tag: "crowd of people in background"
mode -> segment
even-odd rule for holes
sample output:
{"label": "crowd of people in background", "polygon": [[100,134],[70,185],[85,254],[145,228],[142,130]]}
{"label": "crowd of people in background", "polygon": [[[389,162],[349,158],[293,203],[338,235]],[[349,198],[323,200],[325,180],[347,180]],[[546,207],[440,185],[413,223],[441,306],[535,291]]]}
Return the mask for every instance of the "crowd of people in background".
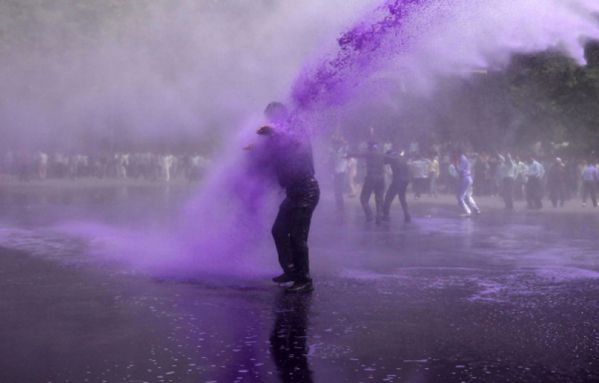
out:
{"label": "crowd of people in background", "polygon": [[151,181],[164,181],[169,182],[176,179],[192,181],[199,179],[211,160],[199,154],[185,155],[147,153],[122,153],[100,154],[93,155],[83,154],[48,153],[40,151],[35,153],[7,151],[0,160],[0,174],[12,177],[22,181],[53,179],[95,178],[140,179]]}
{"label": "crowd of people in background", "polygon": [[[346,141],[341,136],[333,136],[331,151],[331,167],[333,174],[337,209],[343,209],[343,196],[356,197],[360,191],[360,199],[367,221],[383,221],[389,218],[389,207],[395,196],[399,196],[406,223],[411,221],[405,196],[410,190],[416,200],[427,194],[434,199],[441,193],[454,194],[465,216],[481,213],[474,199],[479,196],[496,196],[502,199],[507,210],[514,210],[514,201],[525,201],[528,209],[538,210],[543,208],[543,200],[547,198],[555,209],[563,207],[567,201],[579,198],[584,207],[588,203],[597,208],[597,190],[599,186],[599,164],[594,158],[564,158],[554,155],[536,155],[531,152],[523,155],[506,152],[485,153],[467,152],[454,148],[437,146],[427,151],[420,150],[417,144],[411,144],[404,147],[374,140],[363,143],[352,150]],[[371,211],[370,200],[373,194],[375,198],[376,214]]]}
{"label": "crowd of people in background", "polygon": [[[359,197],[367,220],[385,221],[389,219],[391,203],[398,198],[403,209],[405,222],[410,220],[406,193],[413,192],[413,198],[418,199],[425,195],[435,198],[442,193],[455,194],[466,215],[480,211],[473,199],[479,196],[496,196],[502,199],[507,210],[514,210],[514,201],[525,201],[528,208],[534,210],[543,209],[543,200],[547,199],[554,208],[563,207],[568,200],[579,199],[583,206],[598,206],[597,193],[599,186],[599,163],[593,158],[572,157],[568,158],[549,155],[515,154],[508,152],[489,153],[472,151],[456,157],[453,149],[437,146],[425,151],[413,143],[405,146],[371,140],[353,148],[340,137],[334,137],[331,149],[331,169],[337,209],[343,209],[345,197]],[[97,178],[138,179],[150,181],[199,180],[211,161],[207,157],[197,154],[181,155],[149,153],[74,154],[37,152],[18,152],[6,151],[0,160],[0,175],[9,176],[22,181],[53,179]],[[370,200],[374,195],[375,211],[371,211]],[[467,166],[466,173],[458,168]]]}

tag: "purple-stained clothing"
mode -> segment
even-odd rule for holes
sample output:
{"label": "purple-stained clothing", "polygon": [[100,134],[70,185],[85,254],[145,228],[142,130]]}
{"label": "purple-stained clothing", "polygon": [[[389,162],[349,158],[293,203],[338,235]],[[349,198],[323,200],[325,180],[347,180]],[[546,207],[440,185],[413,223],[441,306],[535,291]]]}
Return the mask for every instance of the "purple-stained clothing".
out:
{"label": "purple-stained clothing", "polygon": [[265,148],[270,159],[270,167],[280,186],[286,190],[286,197],[281,204],[272,229],[272,233],[279,257],[279,262],[285,274],[300,283],[310,281],[308,239],[312,215],[319,201],[320,194],[319,185],[315,177],[315,173],[311,143],[308,136],[302,132],[290,132],[285,130],[276,133],[269,137],[268,143]]}
{"label": "purple-stained clothing", "polygon": [[276,137],[277,145],[275,160],[275,171],[277,179],[280,185],[288,191],[295,188],[314,177],[315,173],[312,150],[308,137],[285,136]]}

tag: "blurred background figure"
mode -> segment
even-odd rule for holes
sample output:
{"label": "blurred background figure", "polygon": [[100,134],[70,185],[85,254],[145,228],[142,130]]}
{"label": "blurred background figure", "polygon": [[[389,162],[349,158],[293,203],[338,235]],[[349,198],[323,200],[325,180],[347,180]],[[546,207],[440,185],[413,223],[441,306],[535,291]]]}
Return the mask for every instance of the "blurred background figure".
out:
{"label": "blurred background figure", "polygon": [[439,156],[435,153],[430,163],[429,175],[430,181],[429,192],[432,197],[438,197],[438,183],[440,176],[440,167]]}
{"label": "blurred background figure", "polygon": [[529,209],[541,210],[543,206],[542,202],[543,190],[542,180],[545,174],[544,167],[532,156],[528,156],[528,164],[526,176],[527,176],[526,191],[527,205]]}
{"label": "blurred background figure", "polygon": [[515,163],[510,153],[504,154],[506,155],[498,154],[498,170],[497,168],[498,177],[501,183],[501,193],[505,206],[507,210],[514,210],[514,187],[517,168]]}
{"label": "blurred background figure", "polygon": [[454,151],[454,160],[457,177],[457,189],[456,194],[458,203],[463,210],[463,216],[470,217],[473,211],[478,215],[480,214],[480,210],[473,197],[473,181],[470,162],[463,149],[459,148]]}
{"label": "blurred background figure", "polygon": [[547,173],[547,186],[550,200],[554,208],[563,207],[566,199],[566,167],[561,158],[557,157],[553,162]]}
{"label": "blurred background figure", "polygon": [[486,154],[482,153],[477,156],[473,162],[473,191],[474,195],[479,196],[484,196],[489,194],[489,185],[488,180],[489,168],[488,159]]}
{"label": "blurred background figure", "polygon": [[357,196],[359,191],[359,186],[357,181],[358,169],[358,163],[356,158],[347,158],[347,173],[349,192],[349,197],[353,198]]}
{"label": "blurred background figure", "polygon": [[411,217],[408,206],[406,194],[410,178],[410,171],[407,161],[405,157],[405,153],[398,148],[394,147],[393,149],[386,153],[384,159],[385,163],[389,165],[392,171],[392,177],[390,185],[385,196],[383,210],[383,221],[390,221],[390,211],[392,203],[396,196],[397,196],[400,202],[404,216],[404,222],[407,223],[411,222]]}
{"label": "blurred background figure", "polygon": [[413,179],[413,190],[415,198],[418,199],[425,193],[428,191],[429,183],[429,179],[431,172],[431,161],[425,158],[421,154],[417,154],[415,159],[411,163],[411,171]]}
{"label": "blurred background figure", "polygon": [[117,178],[124,179],[128,178],[127,177],[127,169],[129,162],[129,156],[126,154],[120,153],[122,154],[116,154],[114,158],[116,163],[116,172]]}
{"label": "blurred background figure", "polygon": [[348,161],[349,163],[347,144],[345,140],[339,135],[335,135],[332,139],[331,158],[333,170],[333,185],[336,209],[339,211],[344,211],[344,194],[346,190],[348,175]]}
{"label": "blurred background figure", "polygon": [[581,176],[582,180],[582,205],[586,207],[587,199],[590,197],[594,207],[596,208],[597,206],[596,191],[597,183],[599,179],[598,171],[596,165],[591,161],[585,162]]}
{"label": "blurred background figure", "polygon": [[48,168],[48,155],[44,152],[40,151],[38,154],[38,160],[37,166],[38,164],[38,175],[39,179],[44,180],[47,178]]}
{"label": "blurred background figure", "polygon": [[376,213],[375,220],[378,225],[381,222],[383,213],[383,202],[385,186],[384,175],[384,157],[377,143],[373,141],[368,141],[366,152],[350,154],[350,157],[359,158],[363,159],[365,163],[366,172],[360,196],[360,201],[364,211],[367,223],[373,221],[373,214],[370,205],[370,198],[374,193]]}
{"label": "blurred background figure", "polygon": [[525,191],[527,180],[527,170],[528,168],[525,162],[518,156],[517,156],[515,160],[516,166],[516,175],[514,192],[514,196],[516,200],[525,200]]}

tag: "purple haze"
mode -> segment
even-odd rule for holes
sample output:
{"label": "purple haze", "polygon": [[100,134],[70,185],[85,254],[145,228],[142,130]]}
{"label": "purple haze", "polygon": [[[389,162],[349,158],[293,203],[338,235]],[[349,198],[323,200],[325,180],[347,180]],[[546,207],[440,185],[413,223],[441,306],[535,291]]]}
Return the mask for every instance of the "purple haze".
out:
{"label": "purple haze", "polygon": [[[388,0],[360,20],[339,37],[336,51],[308,61],[292,85],[288,99],[296,117],[312,125],[310,130],[316,137],[329,131],[315,118],[333,108],[342,108],[349,101],[359,97],[373,76],[380,72],[392,72],[404,85],[407,93],[431,92],[437,79],[448,76],[466,76],[474,69],[499,68],[508,64],[510,56],[517,52],[534,52],[550,49],[559,49],[581,62],[584,38],[599,38],[599,29],[592,13],[599,11],[599,3],[589,0],[523,0],[516,3],[510,0],[493,2],[474,0]],[[160,241],[158,253],[140,259],[130,240],[120,253],[124,259],[161,271],[194,272],[202,270],[236,272],[247,275],[254,271],[276,268],[274,247],[270,246],[259,257],[255,250],[269,240],[269,224],[274,217],[276,205],[272,192],[277,189],[261,170],[250,165],[252,154],[240,148],[257,140],[254,131],[261,121],[257,118],[247,124],[240,136],[222,157],[221,165],[215,167],[203,182],[196,197],[187,205],[183,222],[176,235]],[[140,244],[147,250],[147,238],[162,238],[148,234],[139,236]],[[385,97],[384,88],[378,93],[369,93],[368,97]]]}

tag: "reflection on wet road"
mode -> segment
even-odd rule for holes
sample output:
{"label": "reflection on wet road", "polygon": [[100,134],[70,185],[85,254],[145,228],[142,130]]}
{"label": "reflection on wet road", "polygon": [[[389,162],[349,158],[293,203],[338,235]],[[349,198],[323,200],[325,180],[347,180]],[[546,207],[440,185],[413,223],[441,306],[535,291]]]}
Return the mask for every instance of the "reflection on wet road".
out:
{"label": "reflection on wet road", "polygon": [[271,352],[277,369],[280,380],[284,382],[300,382],[309,383],[313,382],[312,376],[312,372],[309,368],[307,338],[308,314],[311,306],[312,294],[287,294],[281,291],[277,296],[275,316],[275,321],[270,339]]}
{"label": "reflection on wet road", "polygon": [[105,238],[91,236],[85,231],[65,230],[66,223],[83,219],[113,228],[109,235],[134,232],[150,226],[158,231],[173,224],[189,190],[153,188],[91,189],[66,191],[51,190],[3,191],[0,197],[0,382],[481,382],[582,382],[599,380],[599,301],[598,215],[489,212],[480,218],[469,220],[455,218],[452,208],[422,204],[414,208],[415,223],[407,226],[395,221],[384,227],[365,226],[357,208],[341,220],[324,203],[315,218],[312,240],[312,262],[317,288],[311,296],[288,296],[268,281],[277,268],[274,251],[266,233],[254,257],[262,267],[246,274],[223,275],[198,271],[187,275],[149,273],[118,262]]}

